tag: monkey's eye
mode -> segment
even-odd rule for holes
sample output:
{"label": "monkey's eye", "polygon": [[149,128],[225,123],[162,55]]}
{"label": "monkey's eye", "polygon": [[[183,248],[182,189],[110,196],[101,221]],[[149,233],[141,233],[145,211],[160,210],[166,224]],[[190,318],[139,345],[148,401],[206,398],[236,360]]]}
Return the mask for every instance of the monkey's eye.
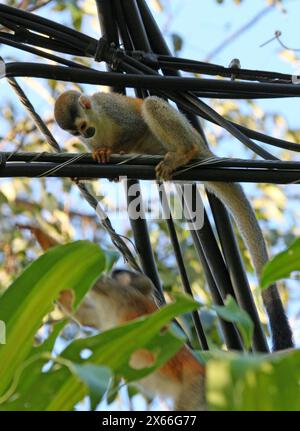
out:
{"label": "monkey's eye", "polygon": [[87,125],[86,121],[84,121],[80,124],[79,129],[81,133],[84,133],[87,127]]}

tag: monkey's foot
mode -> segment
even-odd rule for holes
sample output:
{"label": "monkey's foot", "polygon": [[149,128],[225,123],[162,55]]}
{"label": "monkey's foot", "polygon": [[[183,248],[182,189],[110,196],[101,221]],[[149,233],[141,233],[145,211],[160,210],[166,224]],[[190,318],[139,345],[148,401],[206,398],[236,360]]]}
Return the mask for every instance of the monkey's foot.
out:
{"label": "monkey's foot", "polygon": [[76,177],[72,177],[71,179],[76,185],[80,185],[78,184],[92,181],[97,180],[97,178],[89,177],[80,178]]}
{"label": "monkey's foot", "polygon": [[162,160],[156,167],[155,169],[157,178],[166,181],[170,180],[172,178],[172,174],[174,170],[165,160]]}
{"label": "monkey's foot", "polygon": [[110,159],[112,152],[110,149],[104,147],[102,148],[98,148],[94,150],[93,149],[92,155],[93,159],[99,163],[108,163]]}
{"label": "monkey's foot", "polygon": [[185,152],[181,151],[170,151],[166,153],[164,158],[156,167],[156,175],[163,180],[167,181],[171,179],[174,172],[177,168],[184,166],[191,160],[195,157],[199,155],[199,148],[196,146],[192,146],[191,148],[186,150]]}
{"label": "monkey's foot", "polygon": [[173,172],[177,169],[177,168],[183,164],[182,161],[183,158],[181,154],[179,154],[176,152],[168,151],[165,155],[163,160],[157,165],[155,169],[157,178],[159,178],[165,181],[171,180]]}

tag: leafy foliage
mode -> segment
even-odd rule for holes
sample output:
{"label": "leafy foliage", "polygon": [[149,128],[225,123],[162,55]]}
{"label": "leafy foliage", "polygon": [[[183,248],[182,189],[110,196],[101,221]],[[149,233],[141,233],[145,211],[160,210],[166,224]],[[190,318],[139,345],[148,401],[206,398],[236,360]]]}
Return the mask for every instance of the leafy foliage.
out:
{"label": "leafy foliage", "polygon": [[[111,262],[111,255],[107,260],[99,247],[86,241],[79,241],[67,245],[54,247],[29,266],[6,291],[0,299],[0,317],[7,326],[7,344],[0,346],[0,360],[2,364],[0,375],[0,410],[70,410],[87,395],[91,398],[91,408],[95,408],[106,391],[112,371],[117,378],[122,377],[131,382],[145,376],[162,365],[179,350],[185,340],[168,331],[160,332],[161,328],[167,324],[176,315],[190,311],[198,307],[198,303],[185,296],[177,296],[177,300],[153,314],[97,335],[73,341],[57,356],[53,355],[53,347],[65,322],[61,322],[47,340],[41,345],[33,347],[34,337],[42,324],[44,316],[53,308],[53,302],[60,291],[70,289],[74,292],[74,310],[78,306],[84,295],[101,273]],[[131,368],[129,364],[131,356],[138,349],[145,349],[153,353],[155,359],[152,367],[139,370]]]}
{"label": "leafy foliage", "polygon": [[236,323],[242,337],[244,345],[245,345],[246,349],[250,349],[251,345],[254,327],[253,323],[248,313],[241,309],[236,302],[232,296],[228,295],[225,302],[225,306],[213,306],[212,308],[217,312],[220,317],[229,322]]}
{"label": "leafy foliage", "polygon": [[262,288],[265,288],[276,281],[285,278],[290,278],[292,271],[300,271],[300,239],[296,239],[288,248],[271,259],[265,266],[261,276],[261,284]]}
{"label": "leafy foliage", "polygon": [[53,307],[53,302],[61,290],[72,289],[75,293],[74,306],[77,306],[98,275],[105,267],[105,257],[97,246],[84,241],[79,241],[72,244],[53,248],[28,267],[23,273],[5,292],[1,297],[0,310],[1,320],[5,321],[7,341],[5,345],[0,347],[0,360],[2,364],[0,374],[0,392],[6,389],[19,365],[24,361],[31,349],[34,337],[44,317]]}
{"label": "leafy foliage", "polygon": [[207,363],[207,398],[211,409],[218,410],[272,410],[300,410],[300,393],[299,386],[300,370],[299,366],[300,354],[299,350],[278,353],[270,355],[245,355],[234,353],[228,353],[214,352],[210,354],[210,358]]}

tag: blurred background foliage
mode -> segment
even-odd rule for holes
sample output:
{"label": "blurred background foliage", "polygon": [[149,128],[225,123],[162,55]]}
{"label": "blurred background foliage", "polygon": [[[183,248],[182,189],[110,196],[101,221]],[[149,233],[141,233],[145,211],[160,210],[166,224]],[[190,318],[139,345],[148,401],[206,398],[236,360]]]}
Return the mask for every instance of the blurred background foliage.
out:
{"label": "blurred background foliage", "polygon": [[[43,253],[40,244],[48,235],[61,245],[77,239],[87,239],[99,244],[106,249],[114,248],[92,212],[68,179],[35,179],[17,178],[0,180],[0,222],[1,228],[0,245],[0,292],[5,290],[27,264]],[[299,234],[299,211],[297,186],[256,185],[246,184],[245,189],[254,207],[272,254],[276,253],[292,242]],[[19,104],[17,99],[6,82],[2,79],[0,106],[1,112],[0,151],[49,151],[49,147]],[[289,125],[289,121],[283,113],[273,109],[271,104],[268,109],[257,101],[223,100],[215,99],[209,101],[212,107],[227,118],[250,128],[263,131],[272,135],[298,143],[300,139],[300,129]],[[99,26],[94,0],[42,0],[38,1],[22,0],[8,0],[3,3],[33,12],[95,36],[99,37]],[[41,116],[54,134],[64,151],[73,152],[85,150],[77,140],[62,131],[54,124],[52,111],[55,98],[65,89],[74,88],[89,92],[104,90],[105,88],[86,85],[68,84],[61,82],[23,78],[18,80]],[[181,13],[182,7],[191,7],[190,2],[165,0],[148,0],[149,4],[162,29],[173,52],[184,57],[191,50],[190,41],[193,46],[194,58],[200,60],[207,58],[217,63],[220,58],[208,52],[202,56],[204,44],[196,38],[191,41],[185,39],[184,29],[173,27],[174,17]],[[202,269],[187,231],[178,223],[178,234],[184,254],[191,283],[195,295],[202,305],[201,311],[211,345],[222,347],[223,341],[219,334],[216,314],[204,306],[211,306],[211,298],[207,289]],[[149,220],[149,229],[159,271],[166,292],[182,291],[180,278],[170,242],[166,225],[163,221]],[[211,146],[217,154],[230,157],[256,158],[251,151],[242,147],[223,130],[205,122],[204,127]],[[234,41],[246,31],[254,30],[262,11],[276,9],[276,13],[287,14],[289,2],[268,0],[260,0],[261,10],[257,10],[249,23],[229,34],[228,41],[216,40],[216,50],[219,54],[223,43],[230,44],[230,35]],[[112,184],[104,179],[90,183],[95,195],[104,196],[108,215],[112,215],[115,204],[114,197],[123,193],[122,184]],[[299,307],[294,306],[299,297],[296,279],[280,287],[297,337],[296,321]],[[47,61],[28,54],[0,45],[0,53],[6,61]],[[257,283],[253,275],[253,269],[248,255],[237,232],[246,267],[250,277],[262,320],[266,322],[260,299],[256,292]],[[278,43],[275,51],[278,58],[290,67],[298,62],[298,52],[282,48]],[[131,238],[130,225],[126,216],[125,201],[122,219],[111,219],[117,231]],[[215,0],[216,7],[230,6],[234,10],[241,9],[251,0]],[[279,149],[272,149],[273,153],[284,160],[297,160],[297,154]],[[187,331],[193,334],[191,320],[187,316],[181,320]],[[103,70],[104,66],[86,59],[75,59],[81,62]],[[70,329],[64,333],[67,338],[76,336]],[[146,194],[148,184],[142,184]],[[218,25],[227,25],[224,21]],[[124,265],[121,258],[119,264]]]}

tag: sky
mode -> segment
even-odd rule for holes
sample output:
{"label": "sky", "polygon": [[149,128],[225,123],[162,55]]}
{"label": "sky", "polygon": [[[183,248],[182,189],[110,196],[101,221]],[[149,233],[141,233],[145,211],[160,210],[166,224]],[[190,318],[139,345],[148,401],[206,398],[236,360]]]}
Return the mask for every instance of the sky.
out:
{"label": "sky", "polygon": [[[233,0],[225,0],[221,6],[214,0],[170,0],[171,8],[174,12],[168,31],[178,33],[185,39],[184,48],[180,55],[186,57],[202,61],[206,59],[224,39],[242,27],[266,7],[266,0],[244,0],[238,7]],[[211,59],[211,62],[227,66],[233,58],[239,58],[243,68],[268,70],[286,73],[298,73],[298,68],[291,68],[291,64],[283,60],[279,55],[282,48],[276,40],[263,47],[261,45],[272,38],[278,29],[282,32],[282,40],[288,47],[300,49],[299,30],[300,2],[296,0],[284,1],[286,13],[282,13],[281,8],[274,8],[238,37],[224,49]],[[287,100],[274,100],[266,102],[260,102],[264,108],[284,113],[291,127],[299,128],[298,103],[297,98]],[[165,21],[158,16],[158,21],[163,26]]]}

